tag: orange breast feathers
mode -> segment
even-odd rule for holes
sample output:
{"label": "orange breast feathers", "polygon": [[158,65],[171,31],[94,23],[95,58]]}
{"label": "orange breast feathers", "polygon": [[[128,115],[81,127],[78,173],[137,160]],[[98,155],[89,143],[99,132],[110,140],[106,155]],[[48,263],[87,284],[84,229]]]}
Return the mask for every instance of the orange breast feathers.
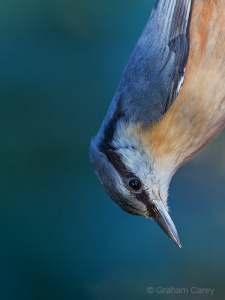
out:
{"label": "orange breast feathers", "polygon": [[146,144],[152,156],[163,160],[163,158],[176,160],[177,167],[191,158],[214,138],[224,126],[225,120],[225,0],[193,0],[189,34],[189,41],[190,45],[187,66],[183,85],[173,105],[159,122],[153,125],[142,133],[142,142]]}

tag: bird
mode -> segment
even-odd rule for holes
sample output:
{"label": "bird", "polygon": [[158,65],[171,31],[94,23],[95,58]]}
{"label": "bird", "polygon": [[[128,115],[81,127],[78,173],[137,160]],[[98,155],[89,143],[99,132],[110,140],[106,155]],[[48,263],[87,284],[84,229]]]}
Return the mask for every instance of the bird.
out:
{"label": "bird", "polygon": [[213,140],[221,131],[225,124],[225,5],[224,0],[158,0],[152,10],[146,25],[129,59],[105,117],[96,136],[92,139],[90,147],[90,158],[99,179],[109,196],[125,211],[131,214],[146,217],[155,221],[178,247],[182,247],[176,228],[169,214],[168,201],[168,192],[170,181],[177,170],[190,160]]}

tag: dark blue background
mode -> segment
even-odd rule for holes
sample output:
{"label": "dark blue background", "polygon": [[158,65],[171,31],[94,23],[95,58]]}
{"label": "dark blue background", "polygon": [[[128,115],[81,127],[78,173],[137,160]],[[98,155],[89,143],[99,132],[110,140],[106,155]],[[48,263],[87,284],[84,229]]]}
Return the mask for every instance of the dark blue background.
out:
{"label": "dark blue background", "polygon": [[[96,134],[133,47],[146,22],[154,2],[149,0],[97,0],[75,1],[69,0],[29,1],[3,0],[0,4],[0,36],[1,40],[0,55],[0,123],[0,300],[48,300],[91,299],[95,300],[116,299],[174,299],[175,295],[161,294],[146,294],[147,286],[183,288],[200,287],[215,288],[213,299],[221,299],[225,294],[224,282],[225,270],[225,154],[225,134],[221,135],[216,141],[178,172],[172,180],[169,198],[172,216],[177,227],[183,246],[180,251],[153,222],[144,218],[131,216],[119,209],[107,196],[97,179],[90,164],[88,155],[90,139]],[[207,299],[211,296],[191,293],[175,296],[184,299]]]}

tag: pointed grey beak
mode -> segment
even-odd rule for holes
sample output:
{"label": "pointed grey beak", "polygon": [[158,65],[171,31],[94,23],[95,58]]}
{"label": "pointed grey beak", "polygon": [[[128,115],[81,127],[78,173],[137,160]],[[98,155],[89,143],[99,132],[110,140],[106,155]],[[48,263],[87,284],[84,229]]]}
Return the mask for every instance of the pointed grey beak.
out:
{"label": "pointed grey beak", "polygon": [[163,203],[160,201],[154,201],[154,212],[152,216],[152,217],[154,220],[162,229],[175,244],[180,248],[182,247],[181,243],[180,242],[178,234],[175,226]]}

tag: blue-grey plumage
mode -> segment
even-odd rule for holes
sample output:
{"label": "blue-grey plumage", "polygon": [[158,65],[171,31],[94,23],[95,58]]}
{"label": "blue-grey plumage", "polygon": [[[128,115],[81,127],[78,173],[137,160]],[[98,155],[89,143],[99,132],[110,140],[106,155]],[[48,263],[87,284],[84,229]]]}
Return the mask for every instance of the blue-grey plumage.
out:
{"label": "blue-grey plumage", "polygon": [[[98,133],[91,143],[90,157],[96,172],[101,182],[112,199],[124,210],[132,214],[144,216],[154,219],[177,245],[181,247],[176,229],[168,213],[167,201],[168,187],[172,176],[178,167],[189,159],[211,140],[218,133],[222,126],[222,113],[205,118],[206,110],[201,113],[201,124],[197,122],[196,116],[203,100],[210,101],[205,94],[199,95],[196,85],[192,78],[195,71],[192,64],[197,64],[200,55],[208,55],[202,49],[201,33],[192,32],[193,38],[189,36],[191,14],[193,14],[193,21],[201,23],[197,19],[205,6],[207,11],[213,8],[207,6],[212,5],[217,1],[207,1],[206,5],[203,0],[159,0],[154,7],[146,26],[135,48],[127,65],[106,116]],[[212,129],[208,130],[209,124],[211,120]],[[198,78],[198,82],[203,79],[202,74]],[[224,96],[218,93],[218,100]],[[208,131],[203,139],[204,129]],[[196,14],[192,13],[195,5]],[[190,99],[190,107],[186,104]],[[193,48],[196,43],[198,50]],[[185,73],[188,66],[189,74]],[[190,52],[190,42],[193,46]],[[178,99],[181,93],[183,99]],[[211,113],[216,111],[216,105]],[[218,106],[222,104],[218,101]],[[206,44],[205,49],[209,48]]]}
{"label": "blue-grey plumage", "polygon": [[[156,220],[160,225],[175,242],[180,245],[179,239],[172,221],[167,213],[165,203],[165,201],[162,207],[159,192],[155,195],[150,195],[144,188],[148,184],[143,184],[144,180],[142,181],[140,190],[132,187],[131,181],[136,179],[136,185],[139,181],[139,178],[143,176],[137,172],[136,168],[129,167],[124,160],[124,155],[119,151],[125,147],[129,151],[128,156],[135,157],[137,164],[142,161],[146,166],[146,170],[141,170],[142,173],[151,173],[151,167],[149,155],[140,149],[139,140],[132,141],[132,136],[124,132],[131,126],[138,124],[145,127],[155,122],[159,121],[169,108],[174,100],[181,86],[183,80],[188,53],[188,38],[187,36],[191,4],[191,0],[161,0],[157,2],[151,14],[146,26],[133,52],[125,70],[105,119],[96,138],[92,141],[91,148],[91,159],[98,175],[106,190],[113,200],[117,202],[124,210],[132,214],[149,216]],[[123,138],[116,142],[118,131],[124,126]],[[158,204],[160,201],[160,209]]]}
{"label": "blue-grey plumage", "polygon": [[133,52],[125,70],[113,101],[117,103],[116,108],[116,113],[120,110],[126,120],[130,122],[137,122],[147,126],[151,123],[159,120],[172,104],[178,92],[183,80],[188,53],[188,40],[187,35],[190,11],[191,0],[179,1],[171,0],[166,1],[164,0],[157,3],[143,32]]}

